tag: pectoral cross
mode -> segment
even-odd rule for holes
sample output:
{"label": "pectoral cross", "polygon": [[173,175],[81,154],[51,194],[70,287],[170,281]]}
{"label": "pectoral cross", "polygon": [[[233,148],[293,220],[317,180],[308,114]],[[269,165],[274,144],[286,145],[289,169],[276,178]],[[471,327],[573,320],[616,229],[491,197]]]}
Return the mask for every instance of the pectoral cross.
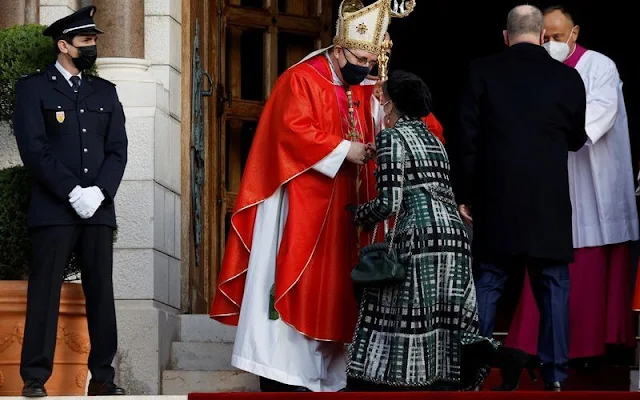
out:
{"label": "pectoral cross", "polygon": [[353,130],[349,132],[347,136],[348,136],[349,140],[353,141],[357,141],[359,138],[359,134],[357,131]]}
{"label": "pectoral cross", "polygon": [[[348,101],[349,123],[349,132],[347,135],[348,139],[354,142],[361,142],[363,139],[359,133],[356,128],[356,118],[351,90],[347,88],[346,92]],[[362,184],[361,174],[363,167],[359,165],[356,168],[356,177],[355,181],[356,199],[356,204],[360,204],[360,198],[359,191]],[[356,245],[358,252],[360,249],[360,238],[362,231],[362,227],[358,227],[356,231]]]}

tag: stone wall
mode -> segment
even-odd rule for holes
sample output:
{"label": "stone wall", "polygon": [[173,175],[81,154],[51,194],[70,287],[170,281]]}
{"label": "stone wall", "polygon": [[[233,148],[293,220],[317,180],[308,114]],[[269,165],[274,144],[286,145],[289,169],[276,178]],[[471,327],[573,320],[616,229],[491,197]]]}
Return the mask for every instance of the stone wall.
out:
{"label": "stone wall", "polygon": [[[180,104],[181,0],[144,0],[143,21],[129,21],[124,25],[130,28],[129,36],[119,31],[117,42],[105,47],[112,53],[99,60],[99,72],[101,76],[116,82],[127,117],[127,127],[130,141],[129,162],[116,203],[118,208],[119,237],[114,255],[115,264],[114,275],[119,328],[119,349],[117,357],[118,380],[132,394],[159,394],[161,390],[161,372],[168,366],[171,343],[177,335],[179,320],[181,276],[180,263],[180,230],[181,220],[180,183]],[[117,13],[115,20],[133,18],[132,14],[116,10],[141,1],[93,0],[101,12]],[[122,57],[136,55],[132,47],[143,49],[144,59]],[[144,23],[144,39],[136,35],[136,23]]]}
{"label": "stone wall", "polygon": [[15,138],[7,123],[0,123],[0,169],[2,169],[16,165],[20,165],[21,162],[16,143]]}

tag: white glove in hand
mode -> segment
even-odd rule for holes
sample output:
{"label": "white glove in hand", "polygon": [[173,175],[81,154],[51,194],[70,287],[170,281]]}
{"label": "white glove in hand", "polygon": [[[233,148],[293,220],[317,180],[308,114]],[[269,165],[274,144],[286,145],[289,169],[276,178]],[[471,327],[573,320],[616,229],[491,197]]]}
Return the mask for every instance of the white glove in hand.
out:
{"label": "white glove in hand", "polygon": [[71,192],[70,192],[68,196],[70,199],[75,197],[79,194],[82,189],[83,188],[79,186],[77,184]]}
{"label": "white glove in hand", "polygon": [[86,219],[91,218],[103,202],[104,196],[100,189],[95,186],[83,188],[72,197],[69,200],[72,206],[76,212],[81,218]]}

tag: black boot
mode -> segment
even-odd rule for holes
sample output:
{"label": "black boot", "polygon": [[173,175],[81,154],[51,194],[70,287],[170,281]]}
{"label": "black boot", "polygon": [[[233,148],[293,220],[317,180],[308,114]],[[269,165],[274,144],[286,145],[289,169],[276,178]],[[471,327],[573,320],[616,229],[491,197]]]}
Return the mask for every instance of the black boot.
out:
{"label": "black boot", "polygon": [[492,364],[496,363],[496,350],[493,344],[485,340],[462,346],[461,351],[461,377],[460,384],[461,390],[468,391],[479,391],[482,383],[490,372],[490,368]]}
{"label": "black boot", "polygon": [[22,397],[46,397],[47,393],[43,383],[38,380],[30,380],[26,381],[22,390]]}
{"label": "black boot", "polygon": [[496,353],[496,363],[500,369],[503,381],[501,385],[492,389],[495,391],[513,391],[517,389],[519,385],[522,370],[526,368],[532,380],[536,381],[537,377],[535,371],[536,364],[534,358],[528,354],[520,350],[503,346],[501,346]]}
{"label": "black boot", "polygon": [[289,385],[266,378],[260,376],[260,391],[263,392],[310,392],[312,391],[304,387],[296,386]]}
{"label": "black boot", "polygon": [[555,381],[557,382],[546,383],[544,387],[545,392],[546,391],[561,392],[562,390],[562,386],[561,382],[559,382]]}
{"label": "black boot", "polygon": [[125,390],[117,385],[113,382],[99,382],[91,380],[88,387],[87,396],[121,396],[126,394]]}

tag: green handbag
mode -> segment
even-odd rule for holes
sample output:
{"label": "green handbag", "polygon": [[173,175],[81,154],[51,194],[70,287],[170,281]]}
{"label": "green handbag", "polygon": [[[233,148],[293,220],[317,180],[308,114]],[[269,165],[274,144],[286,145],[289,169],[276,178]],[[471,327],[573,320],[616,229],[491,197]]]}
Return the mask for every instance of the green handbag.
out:
{"label": "green handbag", "polygon": [[406,274],[404,265],[397,261],[396,252],[384,243],[374,243],[363,248],[360,252],[360,260],[356,267],[352,270],[351,277],[354,284],[365,286],[373,286],[397,283],[400,283],[404,281]]}
{"label": "green handbag", "polygon": [[[392,229],[389,244],[385,243],[373,243],[377,234],[378,225],[375,226],[372,239],[372,244],[366,246],[360,250],[359,261],[351,273],[351,279],[355,285],[364,286],[381,286],[389,284],[395,284],[403,282],[406,276],[406,268],[399,260],[393,246],[396,230],[396,221],[394,221],[394,225]],[[403,155],[403,167],[402,176],[400,180],[400,196],[397,208],[392,214],[397,216],[402,201],[404,178],[404,169],[406,165]]]}

